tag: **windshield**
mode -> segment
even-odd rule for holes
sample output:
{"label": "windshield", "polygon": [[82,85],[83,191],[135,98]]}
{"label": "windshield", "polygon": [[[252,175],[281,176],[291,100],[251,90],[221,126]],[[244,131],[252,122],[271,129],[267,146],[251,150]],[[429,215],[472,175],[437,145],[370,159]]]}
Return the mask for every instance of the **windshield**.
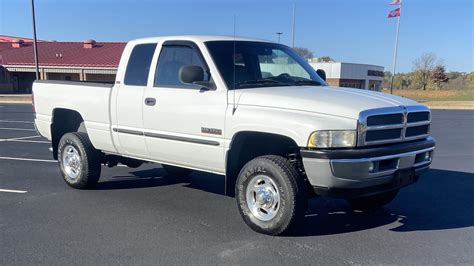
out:
{"label": "windshield", "polygon": [[283,45],[272,43],[244,41],[208,41],[206,45],[220,73],[223,77],[229,89],[280,86],[296,86],[311,85],[313,86],[326,85],[325,81],[319,77],[314,69],[292,49]]}

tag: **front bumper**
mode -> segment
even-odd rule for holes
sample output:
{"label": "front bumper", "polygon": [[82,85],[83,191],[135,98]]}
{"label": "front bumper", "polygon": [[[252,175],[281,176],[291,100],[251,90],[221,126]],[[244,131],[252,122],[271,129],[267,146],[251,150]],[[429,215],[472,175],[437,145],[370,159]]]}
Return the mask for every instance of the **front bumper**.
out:
{"label": "front bumper", "polygon": [[432,161],[435,147],[435,140],[430,137],[420,141],[376,147],[348,149],[325,149],[311,150],[305,149],[301,150],[301,154],[306,174],[310,183],[313,187],[316,194],[321,195],[348,198],[357,197],[380,193],[402,187],[418,181],[418,176],[428,169]]}

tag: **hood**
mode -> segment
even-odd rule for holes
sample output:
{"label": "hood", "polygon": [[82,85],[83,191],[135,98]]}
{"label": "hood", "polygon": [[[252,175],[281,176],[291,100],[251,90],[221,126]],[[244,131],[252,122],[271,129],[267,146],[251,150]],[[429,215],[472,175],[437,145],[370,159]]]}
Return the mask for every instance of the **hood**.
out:
{"label": "hood", "polygon": [[394,95],[366,90],[326,86],[283,86],[281,87],[267,87],[261,88],[241,89],[236,91],[237,109],[239,105],[247,105],[287,109],[319,113],[338,116],[355,119],[358,119],[360,112],[369,109],[398,106],[420,105],[418,102]]}

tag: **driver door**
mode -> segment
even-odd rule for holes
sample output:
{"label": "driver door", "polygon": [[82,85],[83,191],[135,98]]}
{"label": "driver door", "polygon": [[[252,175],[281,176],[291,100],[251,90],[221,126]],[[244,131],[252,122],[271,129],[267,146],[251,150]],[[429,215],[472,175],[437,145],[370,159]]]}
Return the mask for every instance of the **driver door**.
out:
{"label": "driver door", "polygon": [[205,70],[205,80],[211,80],[209,69],[197,45],[189,41],[166,41],[162,46],[156,65],[153,84],[146,87],[145,98],[154,101],[154,105],[145,105],[143,111],[145,141],[148,148],[148,156],[154,160],[165,163],[192,168],[196,168],[213,172],[223,173],[225,168],[224,137],[224,124],[227,105],[227,94],[224,88],[213,90],[202,90],[200,86],[184,84],[179,80],[179,72],[181,67],[185,65],[199,65]]}

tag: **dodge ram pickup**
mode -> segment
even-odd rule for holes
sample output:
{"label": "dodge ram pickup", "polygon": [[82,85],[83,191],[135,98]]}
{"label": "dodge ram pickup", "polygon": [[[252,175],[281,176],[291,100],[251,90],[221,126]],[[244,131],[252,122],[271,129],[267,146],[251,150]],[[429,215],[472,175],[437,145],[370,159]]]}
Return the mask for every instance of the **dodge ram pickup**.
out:
{"label": "dodge ram pickup", "polygon": [[319,196],[345,198],[355,210],[372,211],[382,207],[394,199],[400,189],[417,181],[420,175],[428,169],[433,159],[435,141],[430,135],[431,112],[427,107],[409,99],[372,91],[328,86],[324,71],[314,69],[290,48],[284,45],[255,39],[215,36],[172,36],[132,40],[125,46],[114,84],[64,81],[35,81],[33,87],[33,105],[37,132],[52,142],[53,157],[57,159],[62,177],[69,186],[80,189],[93,187],[99,180],[102,165],[114,166],[119,163],[135,168],[146,162],[160,163],[170,177],[188,175],[193,170],[205,171],[225,176],[225,194],[235,196],[240,214],[247,225],[257,232],[273,235],[289,232],[305,215],[308,198]]}

